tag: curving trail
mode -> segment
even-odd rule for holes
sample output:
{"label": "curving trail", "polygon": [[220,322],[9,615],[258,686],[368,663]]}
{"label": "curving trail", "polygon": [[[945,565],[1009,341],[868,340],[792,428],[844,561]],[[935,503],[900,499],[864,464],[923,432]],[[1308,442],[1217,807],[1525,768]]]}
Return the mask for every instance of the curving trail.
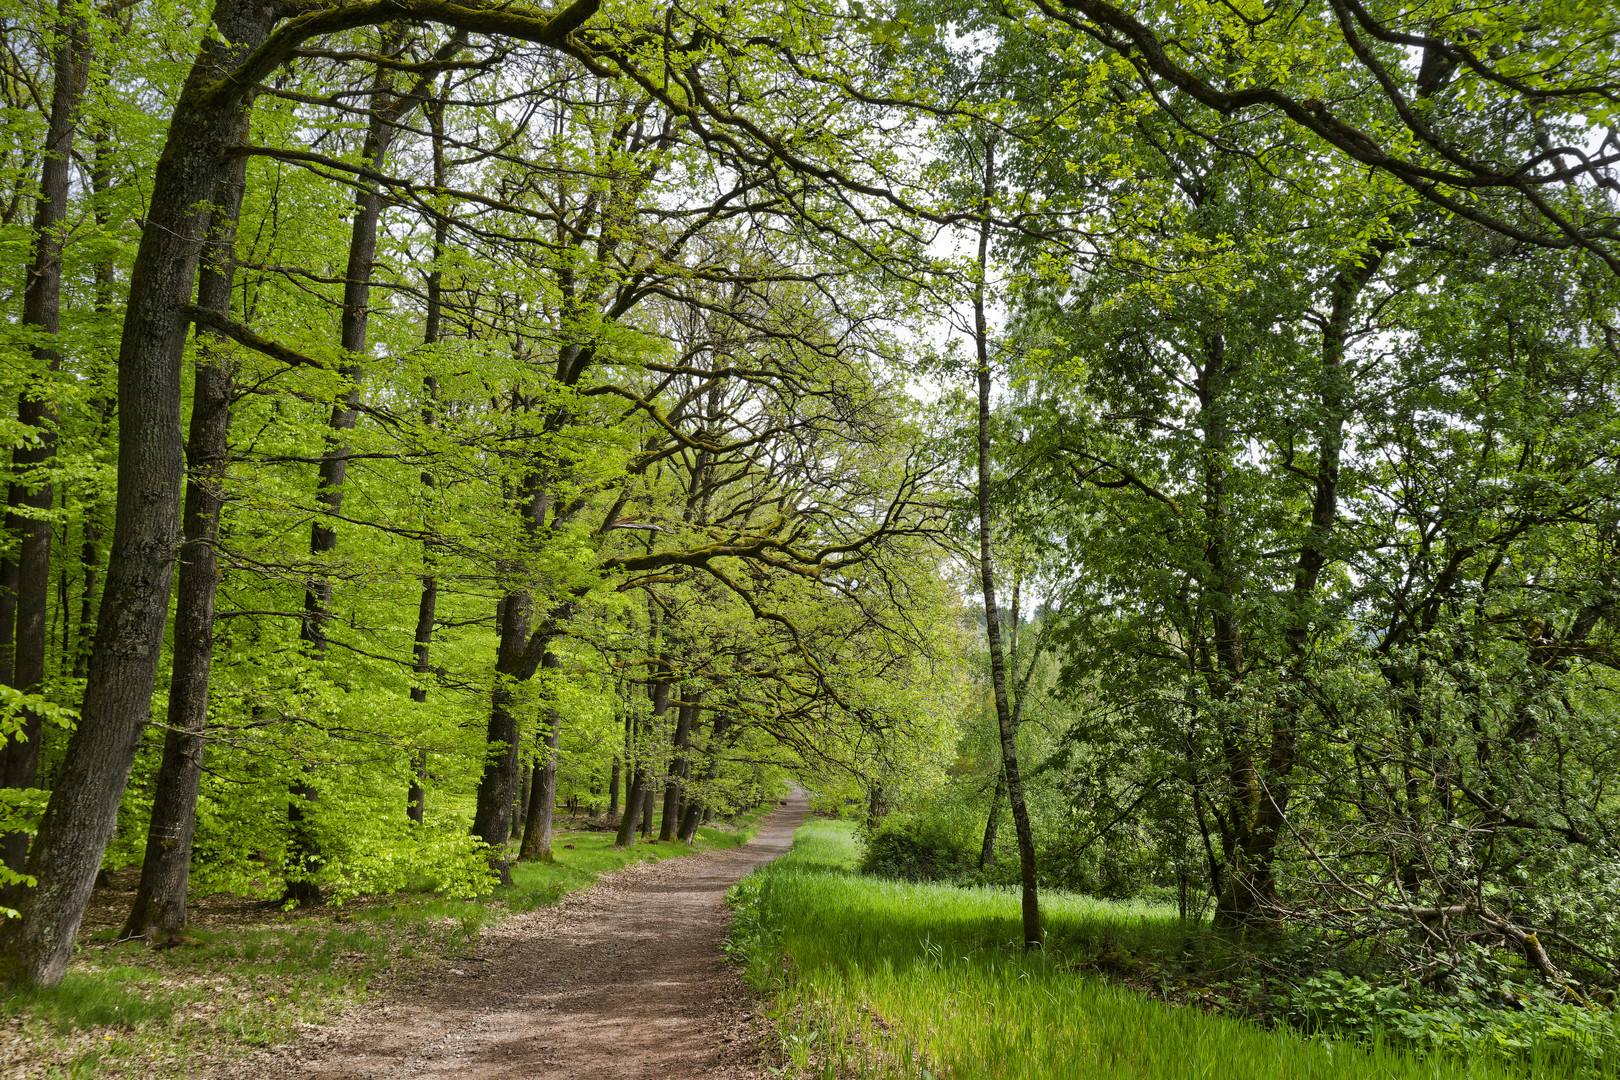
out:
{"label": "curving trail", "polygon": [[458,959],[379,1000],[347,1012],[335,1023],[214,1074],[223,1077],[297,1077],[315,1080],[382,1080],[453,1077],[463,1080],[664,1080],[753,1078],[761,1056],[752,1022],[753,1001],[720,951],[728,920],[724,891],[748,871],[785,853],[808,805],[804,795],[795,793],[744,847],[629,867],[549,908],[509,918],[483,932],[475,958]]}

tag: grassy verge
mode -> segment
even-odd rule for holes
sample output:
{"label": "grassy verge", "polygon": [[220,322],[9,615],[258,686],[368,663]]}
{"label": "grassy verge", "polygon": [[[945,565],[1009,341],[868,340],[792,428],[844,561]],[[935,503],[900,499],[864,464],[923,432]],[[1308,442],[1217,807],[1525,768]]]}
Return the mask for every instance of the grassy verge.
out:
{"label": "grassy verge", "polygon": [[1424,1056],[1379,1043],[1344,1043],[1213,1014],[1195,1007],[1175,1007],[1098,977],[1146,952],[1184,949],[1206,932],[1180,923],[1173,910],[1060,895],[1042,897],[1051,944],[1042,954],[1021,953],[1017,896],[1007,891],[909,884],[853,874],[858,847],[848,824],[813,820],[800,829],[791,854],[745,879],[732,891],[736,910],[731,946],[754,988],[771,996],[790,1074],[820,1077],[990,1078],[1018,1080],[1238,1078],[1258,1080],[1427,1080],[1620,1075],[1620,1031],[1609,1025],[1604,1040],[1578,1055],[1555,1043],[1529,1043],[1516,1062],[1487,1057]]}
{"label": "grassy verge", "polygon": [[425,894],[402,894],[344,908],[281,913],[267,906],[256,918],[192,931],[185,946],[151,949],[138,942],[117,943],[112,929],[81,935],[72,971],[59,987],[0,995],[0,1076],[29,1078],[176,1077],[194,1075],[199,1066],[282,1041],[360,998],[382,978],[397,979],[471,952],[483,926],[508,914],[543,907],[623,866],[740,845],[751,839],[768,809],[742,817],[729,826],[700,829],[696,844],[640,842],[628,850],[615,849],[609,832],[559,834],[553,863],[516,864],[511,885],[474,900],[445,900]]}

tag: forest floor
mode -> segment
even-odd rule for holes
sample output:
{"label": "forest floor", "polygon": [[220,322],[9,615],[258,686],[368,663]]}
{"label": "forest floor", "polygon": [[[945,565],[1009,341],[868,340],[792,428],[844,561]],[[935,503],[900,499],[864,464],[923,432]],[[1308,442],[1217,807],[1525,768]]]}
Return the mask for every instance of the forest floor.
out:
{"label": "forest floor", "polygon": [[787,852],[808,805],[801,795],[768,818],[748,845],[625,868],[552,906],[514,915],[485,928],[467,956],[396,986],[376,988],[366,1002],[321,1025],[308,1025],[298,1039],[219,1066],[204,1075],[220,1078],[298,1077],[321,1080],[454,1076],[466,1080],[611,1077],[617,1080],[754,1077],[761,1059],[760,1040],[770,1026],[755,1017],[755,1001],[721,951],[730,917],[724,901],[727,888],[754,868]]}

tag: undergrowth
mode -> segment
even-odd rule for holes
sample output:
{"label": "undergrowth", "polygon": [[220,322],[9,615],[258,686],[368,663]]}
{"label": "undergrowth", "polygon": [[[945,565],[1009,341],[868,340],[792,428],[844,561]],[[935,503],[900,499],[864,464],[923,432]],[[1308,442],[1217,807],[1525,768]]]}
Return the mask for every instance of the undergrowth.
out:
{"label": "undergrowth", "polygon": [[[1462,1016],[1388,1000],[1390,1014],[1377,1023],[1338,1023],[1321,1009],[1333,995],[1320,986],[1279,1004],[1266,1024],[1225,1014],[1250,991],[1245,985],[1155,986],[1187,963],[1219,967],[1225,945],[1204,926],[1179,920],[1173,908],[1049,893],[1041,897],[1049,947],[1031,954],[1022,953],[1017,894],[1008,890],[886,880],[853,872],[861,855],[852,825],[816,820],[801,827],[790,855],[742,880],[732,891],[735,916],[729,948],[753,988],[769,997],[781,1040],[783,1071],[796,1076],[1064,1080],[1077,1077],[1238,1080],[1382,1080],[1620,1076],[1620,1030],[1612,1013],[1525,1001]],[[1347,1001],[1359,991],[1347,982],[1335,1000]]]}
{"label": "undergrowth", "polygon": [[115,930],[81,934],[70,973],[58,987],[21,989],[0,994],[0,1075],[29,1078],[178,1077],[193,1075],[199,1059],[232,1056],[284,1041],[364,996],[380,977],[396,978],[454,960],[474,950],[482,928],[506,915],[541,908],[623,866],[746,843],[768,810],[760,810],[727,827],[700,829],[696,844],[641,842],[626,850],[615,849],[610,833],[558,834],[554,861],[514,864],[512,884],[475,899],[447,899],[423,890],[353,902],[346,908],[281,912],[268,903],[261,918],[219,927],[189,929],[179,946],[150,948],[138,941],[117,941]]}

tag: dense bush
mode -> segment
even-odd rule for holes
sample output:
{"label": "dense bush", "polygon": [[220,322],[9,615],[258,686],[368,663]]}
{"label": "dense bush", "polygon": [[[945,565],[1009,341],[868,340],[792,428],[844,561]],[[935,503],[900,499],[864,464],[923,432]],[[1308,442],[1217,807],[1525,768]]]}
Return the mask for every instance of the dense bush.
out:
{"label": "dense bush", "polygon": [[958,879],[974,870],[977,854],[961,838],[943,822],[929,817],[896,816],[885,819],[874,828],[868,828],[863,835],[864,851],[859,867],[863,873],[911,881],[938,881]]}

